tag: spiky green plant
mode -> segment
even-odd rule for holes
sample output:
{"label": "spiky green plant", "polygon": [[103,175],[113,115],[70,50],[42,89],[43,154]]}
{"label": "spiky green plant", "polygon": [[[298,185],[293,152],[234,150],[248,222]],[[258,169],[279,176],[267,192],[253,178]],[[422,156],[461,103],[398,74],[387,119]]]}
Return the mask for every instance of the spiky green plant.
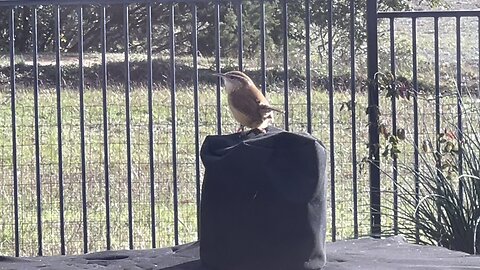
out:
{"label": "spiky green plant", "polygon": [[[431,127],[425,127],[434,136],[423,135],[416,146],[411,136],[399,139],[399,129],[396,134],[391,134],[385,126],[382,132],[385,138],[383,145],[383,157],[388,158],[393,158],[397,160],[398,183],[392,193],[398,194],[398,232],[404,235],[411,240],[423,244],[430,244],[442,246],[451,249],[475,254],[480,252],[480,238],[478,232],[480,216],[480,104],[477,97],[473,96],[466,88],[463,94],[456,93],[452,95],[442,97],[458,103],[461,109],[462,125],[458,124],[458,113],[451,118],[441,115],[444,128],[442,133],[431,132]],[[404,83],[398,84],[392,76],[392,80],[383,85],[389,98],[396,98],[395,93]],[[399,149],[404,149],[408,152],[417,152],[419,159],[418,167],[410,160],[401,159]],[[392,206],[386,206],[386,217],[393,218]],[[411,89],[413,98],[419,100],[423,98],[420,94]],[[382,167],[383,176],[392,177],[392,172]]]}

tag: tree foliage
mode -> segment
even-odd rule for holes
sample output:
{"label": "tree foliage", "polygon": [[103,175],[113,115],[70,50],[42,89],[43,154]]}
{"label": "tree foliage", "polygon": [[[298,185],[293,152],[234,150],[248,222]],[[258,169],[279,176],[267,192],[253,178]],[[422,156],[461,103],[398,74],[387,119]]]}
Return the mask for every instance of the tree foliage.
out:
{"label": "tree foliage", "polygon": [[[238,31],[237,16],[239,9],[238,1],[229,2],[221,1],[220,8],[220,17],[221,50],[223,55],[234,55],[237,51]],[[260,46],[260,1],[244,1],[242,6],[244,51],[247,56],[258,51]],[[215,51],[215,22],[216,12],[214,3],[198,3],[198,37],[199,51],[204,55],[212,55]],[[74,53],[78,47],[78,31],[79,25],[78,6],[60,6],[61,50]],[[327,0],[311,0],[311,38],[312,46],[321,52],[325,52],[328,19]],[[106,7],[107,41],[108,51],[113,52],[121,51],[124,46],[124,16],[123,5],[117,4]],[[152,14],[154,52],[160,52],[169,49],[170,4],[161,4],[153,3]],[[274,0],[265,2],[266,16],[266,43],[269,49],[274,49],[283,44],[282,11],[283,0]],[[98,51],[101,43],[101,7],[97,5],[84,5],[83,10],[84,44],[85,50]],[[131,50],[144,50],[146,43],[147,4],[130,4],[129,9],[129,27]],[[179,3],[175,5],[175,35],[177,53],[190,52],[191,31],[192,27],[191,4]],[[38,47],[40,51],[51,51],[54,47],[55,11],[56,5],[37,5],[38,17]],[[335,47],[341,49],[349,41],[350,17],[350,0],[340,0],[333,3],[333,36]],[[21,52],[29,52],[32,42],[32,6],[20,6],[15,8],[15,25],[16,51]],[[291,44],[303,44],[305,39],[305,1],[288,1],[288,37]],[[366,40],[365,19],[366,1],[355,0],[354,4],[356,14],[354,18],[356,44],[359,49]],[[4,26],[0,29],[0,49],[4,51],[8,50],[8,41],[9,9],[3,7],[0,11],[0,25]],[[381,0],[378,4],[380,10],[404,10],[409,8],[407,0]]]}

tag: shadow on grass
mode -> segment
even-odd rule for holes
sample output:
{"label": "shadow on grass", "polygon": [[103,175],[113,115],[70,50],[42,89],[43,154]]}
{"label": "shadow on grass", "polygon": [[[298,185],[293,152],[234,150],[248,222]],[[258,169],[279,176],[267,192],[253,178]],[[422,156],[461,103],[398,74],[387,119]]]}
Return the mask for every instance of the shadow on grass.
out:
{"label": "shadow on grass", "polygon": [[[167,60],[155,59],[152,63],[153,76],[152,79],[154,84],[168,86],[172,82],[170,81],[171,73],[170,62]],[[97,88],[101,87],[103,80],[102,63],[96,63],[92,65],[84,67],[84,85],[87,87],[93,87]],[[130,82],[134,84],[146,84],[148,81],[148,66],[146,61],[131,61],[129,66],[130,74]],[[192,85],[194,82],[194,67],[190,64],[182,63],[178,61],[175,67],[175,78],[177,84]],[[125,82],[126,74],[126,65],[122,62],[109,62],[107,65],[107,79],[108,83],[121,83]],[[62,72],[61,81],[63,86],[78,87],[80,79],[79,73],[80,71],[78,65],[67,65],[62,67]],[[57,79],[57,70],[55,65],[41,65],[39,68],[39,82],[41,86],[48,87],[54,87]],[[16,80],[17,83],[27,86],[33,86],[33,65],[23,63],[19,63],[15,66]],[[293,68],[288,71],[289,81],[289,86],[296,88],[304,88],[306,85],[306,78],[304,72]],[[266,80],[267,85],[283,85],[285,73],[283,69],[280,68],[276,69],[269,69],[267,73]],[[215,84],[218,78],[212,75],[216,70],[204,68],[198,68],[199,79],[199,83],[210,84]],[[335,91],[349,90],[350,86],[350,74],[336,75],[334,79]],[[312,74],[312,87],[327,89],[328,85],[328,76]],[[262,79],[262,73],[260,69],[244,71],[260,86]],[[7,83],[10,81],[10,66],[0,68],[0,82]],[[365,80],[361,78],[357,78],[357,85],[362,89],[361,85]],[[233,70],[233,68],[225,67],[222,72]],[[283,90],[282,86],[279,90]]]}

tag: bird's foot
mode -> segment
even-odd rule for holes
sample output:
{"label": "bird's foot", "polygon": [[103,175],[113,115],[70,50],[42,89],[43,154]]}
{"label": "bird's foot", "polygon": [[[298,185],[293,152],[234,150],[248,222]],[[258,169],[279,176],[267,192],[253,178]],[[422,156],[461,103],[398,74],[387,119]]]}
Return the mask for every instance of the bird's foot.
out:
{"label": "bird's foot", "polygon": [[253,129],[252,129],[246,132],[246,136],[247,136],[252,133],[256,136],[257,135],[262,134],[266,134],[266,129],[255,128]]}
{"label": "bird's foot", "polygon": [[244,128],[244,126],[242,126],[236,131],[239,133],[239,137],[242,138],[243,138],[247,137],[251,135],[256,136],[262,134],[266,134],[267,132],[266,128],[254,128],[246,131]]}
{"label": "bird's foot", "polygon": [[239,132],[244,132],[245,128],[245,126],[241,125],[240,126],[237,130],[237,134]]}

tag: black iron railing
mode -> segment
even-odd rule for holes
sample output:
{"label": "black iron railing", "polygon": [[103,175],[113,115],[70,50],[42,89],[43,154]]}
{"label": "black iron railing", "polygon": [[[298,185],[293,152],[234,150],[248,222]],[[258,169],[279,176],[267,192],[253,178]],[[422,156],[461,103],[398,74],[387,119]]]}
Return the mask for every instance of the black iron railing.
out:
{"label": "black iron railing", "polygon": [[[460,11],[416,11],[394,12],[379,12],[377,16],[379,20],[383,20],[387,19],[389,23],[388,31],[389,33],[390,71],[393,76],[396,76],[397,72],[396,56],[395,21],[401,19],[410,19],[411,29],[411,37],[410,35],[412,55],[411,80],[413,90],[413,145],[414,143],[413,155],[414,159],[413,164],[414,170],[418,172],[420,164],[419,151],[421,147],[419,136],[420,135],[419,128],[420,123],[419,118],[418,95],[423,94],[419,88],[419,81],[418,76],[420,72],[418,67],[417,34],[417,24],[419,19],[433,19],[433,57],[434,73],[434,130],[434,134],[441,134],[446,127],[441,124],[443,116],[441,100],[445,93],[441,93],[441,76],[440,72],[441,68],[440,56],[439,19],[451,18],[455,18],[455,34],[451,34],[455,36],[455,80],[456,112],[457,121],[455,131],[457,137],[461,142],[464,133],[462,119],[462,102],[463,90],[465,83],[462,72],[462,53],[461,30],[461,20],[464,19],[477,19],[477,29],[480,29],[480,10],[462,10]],[[392,161],[393,199],[393,231],[398,234],[398,211],[399,207],[398,202],[398,168],[397,159],[395,156]],[[391,103],[391,121],[393,134],[396,135],[397,129],[397,109],[396,98],[392,96]],[[419,174],[414,174],[416,201],[420,202],[419,193]],[[458,155],[458,174],[463,175],[463,165],[462,155]],[[477,93],[472,93],[480,97],[480,68],[476,76],[477,80]],[[480,36],[478,36],[478,41],[476,45],[478,61],[480,62]],[[458,193],[461,199],[463,196],[463,192],[462,181],[459,181],[459,186]],[[440,145],[437,139],[435,152],[441,153]],[[416,240],[418,244],[419,241],[419,232],[417,226]],[[462,151],[460,143],[458,152]],[[473,20],[469,23],[474,24]]]}
{"label": "black iron railing", "polygon": [[[304,82],[300,88],[292,83],[291,50],[289,34],[293,26],[288,21],[290,2],[283,1],[279,4],[281,36],[278,83],[267,80],[267,75],[274,73],[268,67],[266,19],[272,14],[266,14],[267,1],[259,1],[259,54],[256,68],[246,68],[247,62],[244,52],[244,3],[240,1],[183,1],[99,0],[95,1],[43,0],[39,1],[1,1],[0,9],[8,12],[8,25],[3,25],[9,36],[9,112],[11,123],[3,127],[11,142],[9,148],[10,154],[1,157],[11,159],[11,165],[2,166],[3,184],[14,195],[1,198],[7,212],[11,212],[13,232],[6,235],[4,241],[10,242],[16,256],[24,255],[87,252],[97,249],[152,247],[177,244],[196,239],[202,170],[199,154],[202,139],[206,134],[230,132],[228,115],[223,107],[220,79],[206,79],[208,72],[222,72],[222,6],[229,5],[235,7],[237,48],[235,68],[259,75],[256,81],[267,96],[278,99],[285,112],[281,125],[287,130],[309,132],[328,142],[330,169],[330,235],[332,241],[369,234],[377,237],[382,235],[382,190],[387,185],[381,177],[379,148],[370,147],[370,154],[356,144],[367,141],[370,146],[379,144],[378,109],[381,105],[377,84],[367,83],[368,102],[362,96],[358,62],[367,64],[366,81],[371,82],[379,70],[379,41],[378,21],[388,19],[390,73],[397,75],[395,19],[411,18],[412,86],[418,90],[417,19],[423,17],[434,18],[435,108],[435,130],[440,133],[440,108],[439,18],[456,17],[456,62],[461,63],[460,20],[465,17],[480,17],[480,11],[414,12],[377,12],[377,1],[367,1],[367,59],[358,55],[355,40],[357,10],[353,0],[349,1],[349,61],[347,71],[349,82],[345,88],[346,95],[341,95],[335,75],[334,36],[335,32],[333,0],[327,1],[324,14],[328,20],[327,29],[326,62],[318,61],[317,52],[311,48],[313,32],[319,29],[312,25],[313,12],[311,0],[303,1],[305,38],[302,43],[304,62]],[[55,98],[55,122],[56,139],[54,169],[49,168],[52,164],[42,161],[43,136],[42,89],[50,87],[41,84],[38,43],[39,32],[37,11],[43,5],[53,7],[54,73],[53,92],[47,92]],[[19,54],[16,50],[16,10],[20,7],[31,11],[30,21],[32,45],[33,125],[33,167],[35,183],[29,183],[23,175],[29,159],[20,160],[19,148],[28,147],[19,131],[26,126],[18,121],[26,102],[17,99],[31,85],[19,86],[17,66]],[[186,116],[184,105],[179,103],[183,81],[176,80],[180,72],[178,60],[187,54],[177,55],[176,31],[176,6],[179,2],[189,6],[191,25],[191,64],[188,68],[191,73],[192,109]],[[78,82],[71,82],[78,94],[78,106],[63,107],[68,94],[64,77],[61,18],[62,7],[76,7],[72,13],[77,20],[78,46],[76,54]],[[106,44],[109,36],[108,11],[110,5],[121,5],[123,14],[121,51],[123,55],[122,69],[121,91],[124,96],[122,105],[108,103],[113,86],[109,77],[109,51]],[[87,95],[91,90],[86,85],[86,54],[84,44],[84,10],[86,6],[98,8],[99,31],[98,90],[102,102],[93,106],[88,105]],[[140,4],[145,5],[144,23],[145,31],[145,76],[144,80],[132,77],[132,54],[129,16],[131,6]],[[198,48],[198,10],[210,6],[213,12],[212,65],[207,68]],[[152,49],[156,39],[168,39],[167,71],[163,71],[167,78],[162,89],[156,81],[155,54]],[[133,96],[138,79],[146,89],[146,122],[136,121],[138,103]],[[419,123],[418,102],[413,98],[414,167],[418,169]],[[388,225],[398,232],[397,164],[396,157],[393,161],[393,223]],[[154,37],[154,16],[168,16],[168,37]],[[35,228],[28,233],[22,225],[25,213],[36,215]],[[349,104],[348,123],[342,123],[338,101],[347,99]],[[79,144],[79,160],[67,160],[68,144]],[[397,131],[397,105],[394,97],[390,103],[392,130]],[[368,175],[360,172],[359,160],[368,155],[371,160]],[[67,140],[66,127],[70,133],[70,126],[78,127],[78,141]],[[65,115],[78,110],[78,123],[65,123]],[[93,123],[87,113],[99,106],[99,123]],[[457,64],[456,75],[458,91],[462,91],[462,68]],[[100,128],[100,137],[96,143],[87,142],[95,128]],[[35,211],[28,209],[26,201],[32,192],[35,196]],[[155,5],[169,6],[164,14],[151,14]],[[122,109],[122,123],[112,123],[112,115]],[[94,151],[99,151],[100,166],[91,166]],[[207,102],[201,102],[206,90],[205,83],[213,90]],[[120,144],[123,163],[111,153]],[[327,102],[315,97],[319,92],[326,92]],[[462,127],[462,111],[458,104],[458,124]],[[191,137],[181,134],[193,124]],[[305,103],[291,104],[300,98],[291,94],[295,91]],[[72,199],[72,190],[78,192],[78,202]],[[157,109],[162,106],[168,109],[168,116]],[[214,119],[211,123],[203,116],[210,113]],[[72,226],[81,231],[81,236],[74,235]],[[74,220],[75,212],[80,211],[81,220]],[[320,65],[326,65],[325,74],[318,70]],[[144,165],[138,155],[148,156]],[[120,143],[111,135],[119,133]],[[44,195],[46,187],[55,191]],[[140,237],[146,230],[151,234],[147,237]],[[148,211],[139,208],[143,203],[147,205]],[[368,109],[368,121],[365,116],[363,107]],[[81,241],[81,248],[70,243]],[[154,99],[160,94],[164,95],[161,101]],[[93,170],[100,170],[99,174],[88,174]],[[36,242],[24,241],[35,236]],[[21,190],[34,187],[34,192]],[[44,208],[48,201],[50,205],[47,212]],[[119,191],[125,183],[125,192]],[[194,195],[187,197],[192,188]],[[47,244],[50,251],[43,252]],[[30,251],[32,244],[37,252]],[[6,116],[8,110],[0,109]],[[138,219],[148,220],[139,224]],[[192,144],[193,150],[185,150]]]}

